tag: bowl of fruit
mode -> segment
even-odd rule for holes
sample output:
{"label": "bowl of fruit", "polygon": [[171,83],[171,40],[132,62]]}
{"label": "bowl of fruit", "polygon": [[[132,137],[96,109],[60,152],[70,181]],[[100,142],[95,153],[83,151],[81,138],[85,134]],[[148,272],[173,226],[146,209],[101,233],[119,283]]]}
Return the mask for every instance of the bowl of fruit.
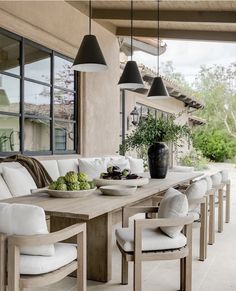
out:
{"label": "bowl of fruit", "polygon": [[50,184],[47,189],[47,192],[50,196],[60,198],[78,198],[85,197],[91,194],[97,189],[94,182],[92,181],[88,181],[88,177],[87,174],[80,172],[82,173],[78,173],[71,171],[64,176],[59,177],[58,179]]}
{"label": "bowl of fruit", "polygon": [[133,186],[140,187],[144,185],[149,183],[149,179],[145,177],[142,177],[136,174],[132,173],[129,169],[124,169],[122,172],[119,167],[115,166],[111,166],[107,168],[107,172],[101,174],[99,179],[94,179],[94,182],[98,188],[99,187],[109,185],[120,185]]}

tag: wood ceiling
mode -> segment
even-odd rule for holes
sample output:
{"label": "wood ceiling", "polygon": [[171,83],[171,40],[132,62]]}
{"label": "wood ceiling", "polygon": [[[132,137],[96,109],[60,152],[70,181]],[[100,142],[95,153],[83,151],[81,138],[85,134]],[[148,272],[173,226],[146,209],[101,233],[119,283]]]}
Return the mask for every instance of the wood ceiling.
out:
{"label": "wood ceiling", "polygon": [[[160,3],[160,37],[166,39],[182,39],[201,40],[224,41],[236,41],[236,1],[192,1],[188,0],[184,1],[172,0],[173,1],[163,0]],[[130,35],[130,1],[104,1],[94,0],[92,3],[92,11],[93,19],[114,33],[118,36],[126,36]],[[157,14],[156,16],[157,1],[138,1],[134,0],[134,36],[143,37],[156,37],[156,24]],[[71,5],[82,12],[88,15],[88,1],[66,1]]]}

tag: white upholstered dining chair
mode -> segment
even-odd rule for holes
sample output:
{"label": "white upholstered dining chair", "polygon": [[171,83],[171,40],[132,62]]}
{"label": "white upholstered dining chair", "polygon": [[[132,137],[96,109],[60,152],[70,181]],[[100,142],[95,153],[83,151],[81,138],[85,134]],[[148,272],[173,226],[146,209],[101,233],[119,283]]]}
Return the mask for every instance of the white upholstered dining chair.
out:
{"label": "white upholstered dining chair", "polygon": [[[29,205],[0,203],[0,290],[5,291],[8,285],[8,291],[22,291],[24,288],[41,287],[54,283],[62,279],[71,273],[77,270],[77,291],[86,291],[86,224],[82,223],[73,225],[65,229],[52,233],[48,233],[44,210],[40,207]],[[77,235],[77,245],[74,245],[60,242],[72,237]]]}
{"label": "white upholstered dining chair", "polygon": [[[186,291],[191,291],[192,283],[191,279],[192,275],[192,224],[194,220],[193,216],[188,215],[188,204],[186,196],[172,188],[168,190],[168,194],[161,202],[159,207],[140,206],[127,207],[123,208],[123,227],[116,230],[116,239],[117,245],[122,255],[122,276],[121,278],[122,284],[128,284],[128,262],[134,261],[134,268],[133,291],[142,291],[142,281],[141,277],[142,273],[142,261],[165,260],[173,260],[180,259],[180,289]],[[154,213],[158,212],[158,219],[136,219],[133,227],[129,225],[129,218],[138,213]],[[180,232],[184,227],[184,233]]]}

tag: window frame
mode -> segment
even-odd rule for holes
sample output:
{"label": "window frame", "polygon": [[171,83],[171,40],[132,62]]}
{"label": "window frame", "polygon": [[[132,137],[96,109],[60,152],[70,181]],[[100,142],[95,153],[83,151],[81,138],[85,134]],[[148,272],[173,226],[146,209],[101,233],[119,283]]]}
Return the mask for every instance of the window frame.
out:
{"label": "window frame", "polygon": [[[80,154],[80,146],[78,137],[80,128],[79,125],[79,113],[78,106],[80,103],[80,96],[79,92],[80,76],[79,72],[74,71],[74,89],[65,88],[55,85],[54,79],[55,57],[59,57],[68,61],[73,62],[73,59],[60,53],[46,47],[33,41],[13,33],[2,28],[0,28],[0,34],[13,39],[19,42],[19,64],[20,68],[19,75],[3,71],[0,70],[0,74],[3,75],[19,79],[20,83],[20,96],[19,113],[9,112],[0,110],[0,115],[19,117],[19,138],[20,146],[19,151],[5,152],[0,152],[0,156],[6,156],[20,153],[24,155],[38,155],[71,154]],[[50,123],[50,134],[49,139],[50,145],[50,149],[45,151],[31,151],[25,150],[24,145],[25,128],[24,127],[25,117],[30,117],[25,114],[24,103],[25,82],[47,86],[50,92],[50,117],[35,115],[29,115],[33,119],[39,119],[48,120]],[[38,80],[32,79],[28,77],[25,77],[25,45],[29,45],[34,47],[49,54],[50,62],[50,82],[48,83]],[[62,90],[66,92],[74,93],[74,116],[73,120],[67,120],[54,117],[54,94],[56,89]],[[57,151],[55,145],[55,121],[62,121],[72,123],[74,124],[74,150]]]}

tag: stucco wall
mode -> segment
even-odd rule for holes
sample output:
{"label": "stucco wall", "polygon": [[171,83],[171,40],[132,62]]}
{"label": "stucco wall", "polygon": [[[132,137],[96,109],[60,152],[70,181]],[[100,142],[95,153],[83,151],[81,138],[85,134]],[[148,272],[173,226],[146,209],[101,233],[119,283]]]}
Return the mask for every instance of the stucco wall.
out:
{"label": "stucco wall", "polygon": [[[91,156],[115,154],[118,149],[119,141],[120,120],[119,111],[119,90],[117,83],[120,74],[119,67],[119,45],[116,37],[98,24],[93,23],[92,28],[93,32],[97,37],[100,44],[109,68],[106,72],[82,74],[81,101],[82,110],[81,121],[82,119],[81,134],[81,154],[85,156]],[[88,18],[67,3],[63,1],[0,1],[0,23],[1,27],[28,38],[34,41],[70,57],[74,57],[76,53],[84,34],[88,33]]]}

